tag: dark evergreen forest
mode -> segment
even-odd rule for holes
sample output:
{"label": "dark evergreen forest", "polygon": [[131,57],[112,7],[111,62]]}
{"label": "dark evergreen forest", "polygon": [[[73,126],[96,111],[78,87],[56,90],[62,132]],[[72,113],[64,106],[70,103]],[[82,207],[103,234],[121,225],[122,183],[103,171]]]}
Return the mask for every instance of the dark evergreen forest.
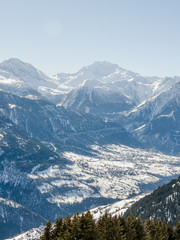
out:
{"label": "dark evergreen forest", "polygon": [[165,184],[152,192],[151,194],[146,196],[138,201],[134,204],[126,211],[124,215],[125,217],[126,218],[133,215],[135,216],[139,216],[142,220],[151,219],[155,219],[164,220],[169,224],[173,226],[177,224],[180,219],[180,176],[176,179],[174,179],[167,184]]}
{"label": "dark evergreen forest", "polygon": [[173,228],[171,225],[167,225],[165,221],[159,220],[141,220],[139,217],[131,216],[125,219],[123,216],[112,216],[107,213],[99,218],[97,221],[94,220],[92,215],[89,210],[87,213],[80,214],[76,214],[72,217],[69,216],[64,219],[58,218],[54,225],[49,220],[47,223],[43,234],[39,240],[180,240],[180,221]]}

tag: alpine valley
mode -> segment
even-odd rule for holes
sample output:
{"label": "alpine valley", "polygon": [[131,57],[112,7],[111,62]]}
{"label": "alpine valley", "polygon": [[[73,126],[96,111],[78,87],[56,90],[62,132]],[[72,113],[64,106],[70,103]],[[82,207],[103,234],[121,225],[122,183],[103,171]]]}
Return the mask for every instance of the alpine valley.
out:
{"label": "alpine valley", "polygon": [[54,222],[57,217],[64,217],[71,214],[111,203],[128,201],[131,203],[139,199],[150,191],[178,176],[180,171],[180,77],[146,77],[121,68],[117,65],[106,62],[96,62],[89,66],[84,67],[78,72],[73,74],[59,73],[54,76],[49,76],[29,64],[17,59],[10,59],[0,63],[0,230],[0,239],[6,239],[44,224],[49,219]]}

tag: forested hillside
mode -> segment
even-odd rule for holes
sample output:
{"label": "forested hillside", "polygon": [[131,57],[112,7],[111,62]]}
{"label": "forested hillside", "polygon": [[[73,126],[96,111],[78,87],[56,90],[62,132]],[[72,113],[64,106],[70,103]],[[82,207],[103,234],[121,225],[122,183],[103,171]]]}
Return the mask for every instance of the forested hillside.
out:
{"label": "forested hillside", "polygon": [[172,225],[176,225],[180,218],[180,177],[177,178],[179,179],[173,180],[171,182],[160,187],[149,195],[141,199],[129,208],[125,214],[125,217],[132,215],[139,216],[143,219],[148,219],[148,218],[161,220],[165,219],[166,222]]}

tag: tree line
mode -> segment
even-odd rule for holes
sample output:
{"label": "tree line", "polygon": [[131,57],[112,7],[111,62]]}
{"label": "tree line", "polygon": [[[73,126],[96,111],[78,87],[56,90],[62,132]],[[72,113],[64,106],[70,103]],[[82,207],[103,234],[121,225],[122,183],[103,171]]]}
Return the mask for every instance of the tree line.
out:
{"label": "tree line", "polygon": [[166,224],[166,222],[161,220],[141,220],[139,217],[131,216],[126,219],[122,216],[111,216],[110,214],[106,213],[97,220],[94,220],[92,215],[89,210],[88,212],[80,214],[78,213],[71,217],[69,216],[63,219],[59,217],[53,225],[49,220],[45,227],[44,232],[40,239],[41,240],[180,240],[180,222],[177,223],[175,227]]}

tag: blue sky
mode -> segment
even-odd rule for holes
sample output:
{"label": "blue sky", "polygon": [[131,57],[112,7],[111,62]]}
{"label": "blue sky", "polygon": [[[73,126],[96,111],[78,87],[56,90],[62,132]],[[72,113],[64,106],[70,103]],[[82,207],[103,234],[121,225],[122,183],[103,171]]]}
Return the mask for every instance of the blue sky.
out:
{"label": "blue sky", "polygon": [[92,63],[95,61],[109,61],[117,64],[124,68],[137,72],[143,75],[148,75],[169,76],[180,75],[180,0],[32,0],[28,1],[22,0],[0,0],[0,62],[9,58],[15,57],[32,64],[36,67],[49,74],[55,74],[58,72],[75,72],[84,66]]}

